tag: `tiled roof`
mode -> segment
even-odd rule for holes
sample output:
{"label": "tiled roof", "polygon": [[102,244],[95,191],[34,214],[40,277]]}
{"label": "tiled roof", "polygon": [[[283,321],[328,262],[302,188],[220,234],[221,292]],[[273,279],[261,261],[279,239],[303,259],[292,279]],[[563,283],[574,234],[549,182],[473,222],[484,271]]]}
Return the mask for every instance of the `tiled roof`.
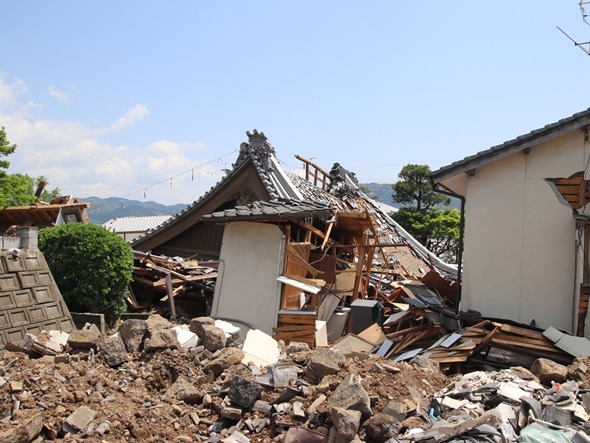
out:
{"label": "tiled roof", "polygon": [[584,126],[590,124],[590,109],[580,112],[551,124],[545,126],[493,147],[440,168],[430,174],[434,181],[437,183],[459,174],[512,154],[553,138],[570,131]]}
{"label": "tiled roof", "polygon": [[269,202],[261,201],[257,201],[244,206],[237,206],[233,208],[203,216],[202,220],[208,220],[229,219],[233,220],[244,219],[257,219],[299,217],[304,217],[314,215],[316,216],[321,215],[329,216],[333,215],[335,211],[328,206],[320,203],[302,201],[286,200],[272,200]]}
{"label": "tiled roof", "polygon": [[154,229],[162,224],[172,217],[172,215],[161,215],[157,216],[148,216],[126,217],[113,218],[102,225],[105,228],[118,233],[135,232],[144,232],[150,229]]}

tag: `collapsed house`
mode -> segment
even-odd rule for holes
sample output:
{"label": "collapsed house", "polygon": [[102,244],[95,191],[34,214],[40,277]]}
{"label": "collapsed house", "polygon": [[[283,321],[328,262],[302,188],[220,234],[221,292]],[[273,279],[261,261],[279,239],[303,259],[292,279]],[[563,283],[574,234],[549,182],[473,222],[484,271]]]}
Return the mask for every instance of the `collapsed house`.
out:
{"label": "collapsed house", "polygon": [[[419,280],[431,272],[450,280],[456,279],[456,267],[443,262],[415,240],[358,187],[355,175],[336,163],[329,173],[308,160],[296,156],[304,165],[303,177],[283,169],[264,133],[247,131],[248,141],[241,144],[238,158],[233,167],[217,185],[187,208],[158,227],[132,242],[133,250],[161,257],[194,257],[205,266],[218,267],[216,287],[201,287],[200,294],[214,317],[238,320],[288,342],[292,340],[314,343],[317,322],[327,322],[339,305],[349,305],[356,300],[367,301],[367,310],[393,311],[391,293],[397,289],[399,280]],[[155,286],[156,279],[149,280],[143,275],[135,281],[142,287],[134,291],[136,295],[148,286]],[[452,316],[454,307],[456,288],[452,287],[446,294]],[[163,272],[156,280],[164,292]]]}
{"label": "collapsed house", "polygon": [[0,211],[0,233],[14,234],[14,229],[19,226],[34,226],[39,229],[50,226],[54,226],[74,222],[78,222],[86,224],[90,223],[87,211],[91,204],[86,202],[81,202],[71,196],[54,198],[50,203],[41,202],[26,206],[10,206]]}

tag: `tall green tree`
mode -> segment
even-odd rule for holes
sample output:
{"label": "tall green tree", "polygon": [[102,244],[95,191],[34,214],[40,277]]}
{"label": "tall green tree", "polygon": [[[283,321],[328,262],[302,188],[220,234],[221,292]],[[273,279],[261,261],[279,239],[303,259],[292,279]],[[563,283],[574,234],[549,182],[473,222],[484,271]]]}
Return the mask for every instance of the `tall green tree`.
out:
{"label": "tall green tree", "polygon": [[449,205],[451,201],[449,197],[436,193],[432,188],[429,181],[430,167],[427,165],[407,164],[402,169],[398,175],[399,181],[391,185],[395,193],[392,196],[393,200],[405,207],[413,207],[418,210],[429,210],[435,206],[441,204],[445,206]]}
{"label": "tall green tree", "polygon": [[394,201],[401,204],[400,210],[391,214],[392,218],[418,241],[433,253],[449,262],[456,262],[456,252],[459,240],[460,212],[456,209],[445,208],[441,209],[439,205],[448,206],[452,200],[448,197],[437,193],[432,189],[429,179],[430,167],[426,165],[407,164],[398,175],[399,181],[391,186],[395,193],[392,197]]}
{"label": "tall green tree", "polygon": [[7,139],[7,138],[4,126],[0,130],[0,177],[1,177],[7,174],[6,171],[10,165],[9,161],[1,158],[13,154],[17,146],[16,144],[11,144]]}

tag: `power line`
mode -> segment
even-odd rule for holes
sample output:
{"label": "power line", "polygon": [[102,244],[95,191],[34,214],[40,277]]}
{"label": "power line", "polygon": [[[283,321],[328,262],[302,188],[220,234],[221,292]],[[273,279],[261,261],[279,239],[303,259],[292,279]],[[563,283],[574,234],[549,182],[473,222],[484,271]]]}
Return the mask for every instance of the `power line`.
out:
{"label": "power line", "polygon": [[[109,200],[120,200],[122,206],[122,200],[125,198],[138,193],[143,193],[146,199],[147,190],[149,189],[167,182],[169,182],[172,188],[175,179],[189,173],[191,174],[190,181],[194,181],[195,175],[195,169],[203,167],[214,162],[220,162],[223,158],[233,154],[238,151],[236,148],[235,150],[214,159],[195,167],[188,169],[184,171],[168,177],[155,183],[142,187],[124,195],[119,197],[111,197],[106,199],[110,204]],[[93,208],[95,211],[99,208],[107,205],[107,203],[103,204],[104,205],[97,206]],[[176,181],[182,183],[190,180],[187,178],[185,179]],[[214,175],[208,173],[204,174],[201,173],[197,176]]]}

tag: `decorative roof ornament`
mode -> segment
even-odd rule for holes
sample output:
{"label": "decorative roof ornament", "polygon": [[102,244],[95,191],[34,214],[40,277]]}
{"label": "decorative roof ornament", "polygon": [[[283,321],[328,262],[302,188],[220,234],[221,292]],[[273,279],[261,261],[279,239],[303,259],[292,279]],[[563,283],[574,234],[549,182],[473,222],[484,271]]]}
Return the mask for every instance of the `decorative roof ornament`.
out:
{"label": "decorative roof ornament", "polygon": [[255,128],[251,134],[248,130],[246,134],[248,137],[248,142],[243,142],[240,146],[240,152],[242,153],[247,152],[252,154],[256,154],[262,158],[265,158],[270,156],[276,154],[274,147],[269,143],[267,138],[263,132],[258,132]]}

